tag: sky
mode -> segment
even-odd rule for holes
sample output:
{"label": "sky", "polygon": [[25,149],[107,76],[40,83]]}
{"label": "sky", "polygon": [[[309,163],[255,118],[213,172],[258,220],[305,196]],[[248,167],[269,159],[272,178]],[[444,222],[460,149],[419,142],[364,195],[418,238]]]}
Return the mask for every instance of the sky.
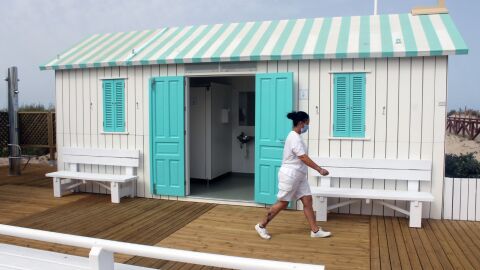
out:
{"label": "sky", "polygon": [[[7,107],[7,83],[2,80],[6,77],[8,67],[17,66],[19,70],[20,104],[38,103],[47,105],[54,104],[54,71],[40,71],[38,67],[91,34],[162,28],[160,27],[281,19],[363,15],[371,15],[373,11],[373,0],[188,0],[30,0],[0,0],[0,79],[0,109]],[[480,76],[477,69],[480,62],[480,40],[478,36],[480,0],[447,0],[446,3],[452,17],[470,49],[469,55],[449,57],[449,74],[448,109],[466,107],[480,110],[480,90],[477,82],[473,78]],[[378,10],[380,14],[407,13],[415,6],[436,5],[436,0],[379,0]]]}

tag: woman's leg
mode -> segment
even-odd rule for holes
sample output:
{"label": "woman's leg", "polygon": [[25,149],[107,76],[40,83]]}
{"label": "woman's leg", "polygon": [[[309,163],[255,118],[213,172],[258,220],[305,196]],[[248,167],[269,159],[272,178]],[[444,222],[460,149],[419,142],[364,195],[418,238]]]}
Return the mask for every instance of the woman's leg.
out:
{"label": "woman's leg", "polygon": [[314,213],[312,204],[313,204],[312,196],[311,195],[307,195],[300,198],[303,204],[304,213],[306,218],[308,221],[311,228],[311,231],[316,232],[320,229],[316,223],[316,221]]}
{"label": "woman's leg", "polygon": [[268,211],[267,215],[265,217],[262,222],[260,222],[261,227],[265,228],[272,219],[282,210],[286,209],[288,207],[288,203],[290,202],[284,201],[277,201]]}

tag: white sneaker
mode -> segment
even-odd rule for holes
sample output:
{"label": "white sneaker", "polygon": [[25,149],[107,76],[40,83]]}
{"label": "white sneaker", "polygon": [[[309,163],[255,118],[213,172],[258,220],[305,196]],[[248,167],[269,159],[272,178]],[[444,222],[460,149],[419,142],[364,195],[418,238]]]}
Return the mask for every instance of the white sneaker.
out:
{"label": "white sneaker", "polygon": [[312,231],[311,232],[311,237],[314,238],[323,238],[331,236],[331,232],[324,231],[320,228],[316,233]]}
{"label": "white sneaker", "polygon": [[272,237],[271,236],[268,232],[266,228],[262,228],[261,229],[260,224],[256,224],[255,227],[255,229],[261,238],[268,240]]}

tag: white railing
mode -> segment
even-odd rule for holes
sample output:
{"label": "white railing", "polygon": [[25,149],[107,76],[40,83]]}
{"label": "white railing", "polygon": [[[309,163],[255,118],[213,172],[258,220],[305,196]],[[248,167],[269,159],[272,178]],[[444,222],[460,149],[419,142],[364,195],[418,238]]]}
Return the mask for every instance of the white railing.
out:
{"label": "white railing", "polygon": [[480,221],[480,179],[472,178],[445,178],[444,184],[443,205],[443,219],[459,220]]}
{"label": "white railing", "polygon": [[324,270],[325,266],[267,260],[239,257],[183,250],[135,244],[73,235],[52,232],[6,225],[0,225],[0,235],[4,235],[35,240],[90,249],[91,249],[89,257],[91,269],[100,270],[109,270],[113,269],[114,261],[113,254],[118,253],[164,260],[195,264],[209,266],[234,269],[257,270],[290,270],[294,269],[315,270]]}

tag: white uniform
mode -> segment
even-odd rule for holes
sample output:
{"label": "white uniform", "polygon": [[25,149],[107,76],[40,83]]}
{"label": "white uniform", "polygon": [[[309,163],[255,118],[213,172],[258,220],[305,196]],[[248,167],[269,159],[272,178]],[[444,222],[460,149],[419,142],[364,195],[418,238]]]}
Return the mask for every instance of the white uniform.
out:
{"label": "white uniform", "polygon": [[297,200],[304,196],[311,195],[311,193],[307,178],[308,167],[297,157],[307,154],[307,148],[300,135],[294,131],[291,131],[287,137],[285,143],[282,164],[278,174],[278,185],[279,191],[277,195],[278,200],[283,201],[288,201]]}

